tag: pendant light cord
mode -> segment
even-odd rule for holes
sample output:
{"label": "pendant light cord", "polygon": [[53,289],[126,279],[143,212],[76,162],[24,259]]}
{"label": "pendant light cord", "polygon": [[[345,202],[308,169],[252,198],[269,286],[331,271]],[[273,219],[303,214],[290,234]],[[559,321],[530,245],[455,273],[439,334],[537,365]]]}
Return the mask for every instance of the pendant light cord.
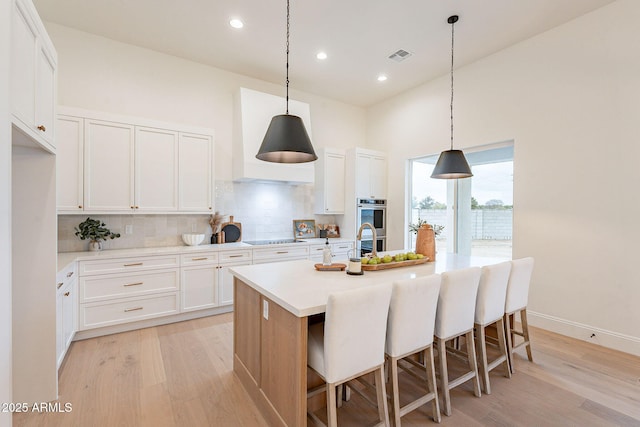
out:
{"label": "pendant light cord", "polygon": [[450,75],[451,87],[450,110],[450,117],[451,127],[450,131],[451,135],[451,150],[453,150],[454,127],[453,122],[453,111],[454,89],[454,76],[453,72],[454,64],[454,31],[455,21],[451,23],[451,62]]}
{"label": "pendant light cord", "polygon": [[289,47],[290,25],[290,4],[289,0],[287,0],[287,7],[286,30],[286,114],[289,114],[288,106],[289,100]]}

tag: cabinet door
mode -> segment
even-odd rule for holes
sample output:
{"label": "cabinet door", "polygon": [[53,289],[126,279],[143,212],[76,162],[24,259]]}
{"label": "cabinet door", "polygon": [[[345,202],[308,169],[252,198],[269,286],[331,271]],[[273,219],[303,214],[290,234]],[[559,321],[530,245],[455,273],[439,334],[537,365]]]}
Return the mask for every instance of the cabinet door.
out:
{"label": "cabinet door", "polygon": [[82,118],[67,116],[58,116],[56,124],[57,146],[56,153],[56,170],[57,204],[58,212],[75,212],[83,210],[83,154],[84,122]]}
{"label": "cabinet door", "polygon": [[64,319],[63,308],[64,298],[63,293],[61,289],[59,289],[56,294],[56,357],[57,367],[59,368],[61,364],[64,354],[64,332],[63,317]]}
{"label": "cabinet door", "polygon": [[385,157],[372,156],[370,160],[370,191],[373,198],[386,198],[387,162]]}
{"label": "cabinet door", "polygon": [[179,211],[205,212],[210,212],[213,208],[213,142],[211,137],[207,136],[188,134],[180,134],[179,145],[179,152],[178,156],[179,160]]}
{"label": "cabinet door", "polygon": [[182,278],[181,282],[182,294],[182,311],[192,311],[217,306],[217,283],[218,267],[215,265],[182,268]]}
{"label": "cabinet door", "polygon": [[135,134],[135,209],[142,211],[177,211],[178,199],[177,195],[178,187],[178,136],[176,132],[166,130],[140,127],[135,127]]}
{"label": "cabinet door", "polygon": [[345,174],[345,156],[340,154],[326,153],[324,176],[325,181],[324,185],[325,213],[330,214],[340,214],[344,213],[345,194],[344,192]]}
{"label": "cabinet door", "polygon": [[35,25],[21,1],[16,1],[12,20],[11,43],[11,80],[12,108],[13,114],[28,126],[32,128],[35,118],[35,82],[37,31]]}
{"label": "cabinet door", "polygon": [[77,279],[73,279],[68,285],[62,295],[62,321],[63,329],[62,327],[63,346],[65,354],[69,346],[73,337],[75,331],[77,327],[76,310],[78,300],[77,293]]}
{"label": "cabinet door", "polygon": [[233,286],[233,275],[229,272],[229,268],[235,266],[250,265],[252,262],[240,262],[219,267],[218,286],[220,305],[229,305],[233,304],[233,295],[234,291]]}
{"label": "cabinet door", "polygon": [[129,125],[85,119],[85,127],[84,198],[86,211],[129,211],[134,208],[134,181],[133,177],[134,157],[134,127]]}
{"label": "cabinet door", "polygon": [[35,126],[39,133],[46,142],[54,146],[54,123],[55,89],[55,66],[52,57],[41,44],[38,49],[36,74],[35,115]]}
{"label": "cabinet door", "polygon": [[358,153],[356,156],[356,174],[355,178],[356,194],[357,198],[373,198],[374,196],[371,192],[370,178],[371,170],[371,158],[369,155]]}

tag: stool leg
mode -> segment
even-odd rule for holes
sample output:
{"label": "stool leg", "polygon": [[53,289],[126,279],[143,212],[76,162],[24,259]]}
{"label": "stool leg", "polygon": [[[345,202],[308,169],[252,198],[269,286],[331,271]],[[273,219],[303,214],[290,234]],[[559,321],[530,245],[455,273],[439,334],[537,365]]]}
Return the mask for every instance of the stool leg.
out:
{"label": "stool leg", "polygon": [[527,317],[526,308],[523,308],[520,312],[523,334],[526,345],[525,345],[528,358],[529,361],[533,362],[532,354],[530,342]]}
{"label": "stool leg", "polygon": [[378,408],[379,418],[382,424],[386,427],[390,426],[387,403],[385,386],[384,369],[382,364],[375,372],[375,377],[377,400],[377,404]]}
{"label": "stool leg", "polygon": [[509,314],[505,314],[504,317],[505,325],[504,329],[505,329],[506,340],[509,364],[511,373],[515,373],[513,355],[513,335],[511,331],[511,319]]}
{"label": "stool leg", "polygon": [[481,396],[480,382],[479,378],[474,341],[474,337],[473,330],[472,330],[465,334],[465,338],[467,345],[467,351],[469,366],[474,373],[472,380],[474,388],[474,394],[477,398]]}
{"label": "stool leg", "polygon": [[501,318],[496,322],[498,339],[499,348],[500,352],[505,358],[504,364],[505,370],[505,377],[511,378],[511,372],[509,360],[509,356],[506,342],[504,322],[504,318]]}
{"label": "stool leg", "polygon": [[487,394],[491,394],[489,379],[489,374],[487,358],[485,327],[479,324],[475,324],[475,328],[477,332],[476,341],[476,347],[478,358],[479,364],[478,368],[482,381],[483,391]]}
{"label": "stool leg", "polygon": [[327,384],[327,389],[326,394],[327,392],[327,423],[328,427],[337,427],[337,412],[336,403],[337,405],[336,398],[336,387],[333,383],[331,384]]}
{"label": "stool leg", "polygon": [[[440,423],[441,421],[441,417],[439,405],[439,400],[437,391],[435,371],[434,361],[433,344],[424,350],[424,364],[426,368],[428,391],[434,393],[434,397],[432,400],[432,406],[433,418],[435,422]],[[398,426],[401,424],[397,424]]]}
{"label": "stool leg", "polygon": [[436,337],[438,349],[439,363],[441,384],[441,388],[443,396],[443,411],[445,415],[450,416],[451,414],[451,406],[449,386],[447,367],[446,343],[443,339]]}
{"label": "stool leg", "polygon": [[392,357],[388,357],[388,372],[390,377],[392,398],[392,410],[394,421],[394,426],[400,426],[401,424],[400,417],[401,419],[400,408],[399,392],[398,377],[398,358]]}

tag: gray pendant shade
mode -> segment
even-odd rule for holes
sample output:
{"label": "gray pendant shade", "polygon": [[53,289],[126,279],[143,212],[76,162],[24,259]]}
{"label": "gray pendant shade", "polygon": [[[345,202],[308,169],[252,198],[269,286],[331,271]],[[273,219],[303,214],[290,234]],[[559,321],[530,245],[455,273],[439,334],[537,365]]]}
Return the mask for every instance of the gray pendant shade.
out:
{"label": "gray pendant shade", "polygon": [[468,163],[462,151],[460,150],[446,150],[441,153],[431,176],[431,178],[444,179],[450,179],[467,178],[473,176]]}
{"label": "gray pendant shade", "polygon": [[272,119],[256,158],[264,161],[280,163],[302,163],[315,161],[317,157],[301,118],[297,116],[288,114],[274,116]]}

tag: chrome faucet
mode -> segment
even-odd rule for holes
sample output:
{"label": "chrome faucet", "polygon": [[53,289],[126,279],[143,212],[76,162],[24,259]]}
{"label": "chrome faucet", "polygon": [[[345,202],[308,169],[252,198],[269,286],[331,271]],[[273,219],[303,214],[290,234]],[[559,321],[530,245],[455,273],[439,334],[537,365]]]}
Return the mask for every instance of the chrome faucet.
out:
{"label": "chrome faucet", "polygon": [[363,223],[360,227],[357,235],[356,240],[362,240],[362,232],[365,227],[369,227],[372,231],[372,237],[373,241],[372,246],[372,255],[373,257],[377,257],[377,234],[375,229],[371,223]]}

